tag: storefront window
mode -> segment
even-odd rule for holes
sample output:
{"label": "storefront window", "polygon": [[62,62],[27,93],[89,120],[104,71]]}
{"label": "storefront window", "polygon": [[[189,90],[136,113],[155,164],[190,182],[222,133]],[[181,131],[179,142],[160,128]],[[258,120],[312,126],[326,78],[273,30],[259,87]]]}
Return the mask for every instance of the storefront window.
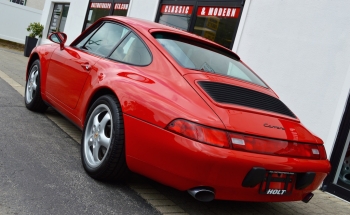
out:
{"label": "storefront window", "polygon": [[244,6],[244,1],[240,0],[222,0],[218,1],[212,0],[161,0],[157,16],[156,21],[162,24],[166,25],[193,33],[208,39],[230,49],[232,48],[238,27],[241,13]]}
{"label": "storefront window", "polygon": [[194,29],[194,33],[198,35],[220,44],[228,48],[229,48],[232,43],[232,39],[238,25],[239,19],[240,8],[222,7],[198,7],[197,13],[197,17]]}
{"label": "storefront window", "polygon": [[47,36],[54,32],[63,32],[64,30],[65,25],[68,13],[69,8],[69,4],[63,4],[58,3],[54,4],[53,14],[52,15],[50,25]]}
{"label": "storefront window", "polygon": [[349,142],[347,142],[346,147],[343,152],[340,164],[339,165],[337,172],[338,177],[335,178],[335,183],[346,189],[350,190],[350,149]]}
{"label": "storefront window", "polygon": [[129,5],[130,4],[124,3],[115,3],[114,8],[113,15],[122,16],[126,16],[127,14],[128,9]]}
{"label": "storefront window", "polygon": [[193,6],[183,5],[162,5],[160,18],[159,19],[159,23],[173,27],[183,30],[187,31],[190,23],[190,20],[193,9]]}
{"label": "storefront window", "polygon": [[94,22],[103,17],[106,16],[114,15],[119,16],[126,16],[129,6],[129,0],[92,0],[92,1],[89,6],[87,14],[87,18],[85,26],[83,29],[84,30],[91,26]]}
{"label": "storefront window", "polygon": [[92,2],[90,6],[90,9],[88,13],[88,17],[85,29],[87,28],[100,18],[104,17],[109,15],[112,3],[102,3]]}
{"label": "storefront window", "polygon": [[22,5],[26,5],[26,0],[10,0],[10,2],[16,3]]}

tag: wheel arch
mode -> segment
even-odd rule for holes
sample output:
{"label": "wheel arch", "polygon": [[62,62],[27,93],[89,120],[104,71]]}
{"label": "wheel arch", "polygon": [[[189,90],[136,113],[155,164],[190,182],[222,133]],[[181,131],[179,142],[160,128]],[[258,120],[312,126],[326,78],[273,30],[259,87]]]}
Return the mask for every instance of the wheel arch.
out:
{"label": "wheel arch", "polygon": [[29,73],[30,67],[35,60],[40,60],[39,54],[35,52],[33,53],[32,53],[29,60],[28,61],[26,72],[26,81],[27,81]]}
{"label": "wheel arch", "polygon": [[104,86],[95,90],[90,97],[90,98],[87,103],[85,110],[84,110],[82,123],[83,125],[85,124],[86,116],[89,110],[95,101],[100,97],[104,95],[111,95],[115,96],[121,106],[120,101],[116,93],[111,89],[105,86]]}

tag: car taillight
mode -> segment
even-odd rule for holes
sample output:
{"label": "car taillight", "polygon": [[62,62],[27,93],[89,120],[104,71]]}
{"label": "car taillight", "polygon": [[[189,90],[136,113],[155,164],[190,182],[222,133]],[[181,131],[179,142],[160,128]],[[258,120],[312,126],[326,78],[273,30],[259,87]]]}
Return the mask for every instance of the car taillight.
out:
{"label": "car taillight", "polygon": [[167,129],[171,131],[186,137],[200,142],[225,148],[230,148],[230,145],[228,141],[228,137],[226,132],[224,131],[201,125],[181,119],[179,119],[172,121],[167,127]]}
{"label": "car taillight", "polygon": [[294,142],[294,141],[279,140],[248,135],[224,131],[195,123],[182,119],[176,119],[170,123],[167,127],[168,130],[193,140],[212,145],[225,148],[231,148],[235,150],[264,154],[280,156],[323,160],[327,158],[326,152],[323,145]]}
{"label": "car taillight", "polygon": [[229,133],[229,137],[230,137],[233,149],[243,151],[274,155],[292,157],[314,159],[327,159],[326,153],[323,145],[300,143],[291,141],[279,140],[265,138],[252,136],[243,134]]}

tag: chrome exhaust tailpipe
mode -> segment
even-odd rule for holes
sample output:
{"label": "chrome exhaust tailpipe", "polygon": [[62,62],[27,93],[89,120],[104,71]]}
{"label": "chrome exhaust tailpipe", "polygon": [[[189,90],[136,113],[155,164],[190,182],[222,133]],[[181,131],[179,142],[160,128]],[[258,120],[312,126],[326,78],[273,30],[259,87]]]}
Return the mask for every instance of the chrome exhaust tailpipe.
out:
{"label": "chrome exhaust tailpipe", "polygon": [[309,193],[301,200],[305,203],[307,203],[313,198],[314,194],[313,193]]}
{"label": "chrome exhaust tailpipe", "polygon": [[199,187],[195,188],[188,190],[188,193],[197,200],[203,202],[209,202],[213,200],[214,200],[215,196],[213,189],[204,187]]}

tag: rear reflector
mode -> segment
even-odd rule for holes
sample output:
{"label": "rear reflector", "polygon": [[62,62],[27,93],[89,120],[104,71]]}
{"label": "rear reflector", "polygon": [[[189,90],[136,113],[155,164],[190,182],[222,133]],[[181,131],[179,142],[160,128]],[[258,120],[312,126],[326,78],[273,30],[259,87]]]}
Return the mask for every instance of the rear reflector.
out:
{"label": "rear reflector", "polygon": [[170,123],[167,127],[168,130],[193,140],[204,143],[224,148],[231,148],[235,150],[264,154],[280,156],[323,160],[327,159],[326,151],[323,145],[315,144],[301,143],[292,141],[280,140],[266,138],[224,131],[195,123],[182,119],[176,119]]}
{"label": "rear reflector", "polygon": [[266,138],[258,137],[247,135],[233,133],[229,133],[233,149],[243,151],[251,152],[281,156],[314,159],[326,159],[326,155],[325,150],[323,145],[309,144],[305,143],[301,143],[290,141],[270,139]]}

